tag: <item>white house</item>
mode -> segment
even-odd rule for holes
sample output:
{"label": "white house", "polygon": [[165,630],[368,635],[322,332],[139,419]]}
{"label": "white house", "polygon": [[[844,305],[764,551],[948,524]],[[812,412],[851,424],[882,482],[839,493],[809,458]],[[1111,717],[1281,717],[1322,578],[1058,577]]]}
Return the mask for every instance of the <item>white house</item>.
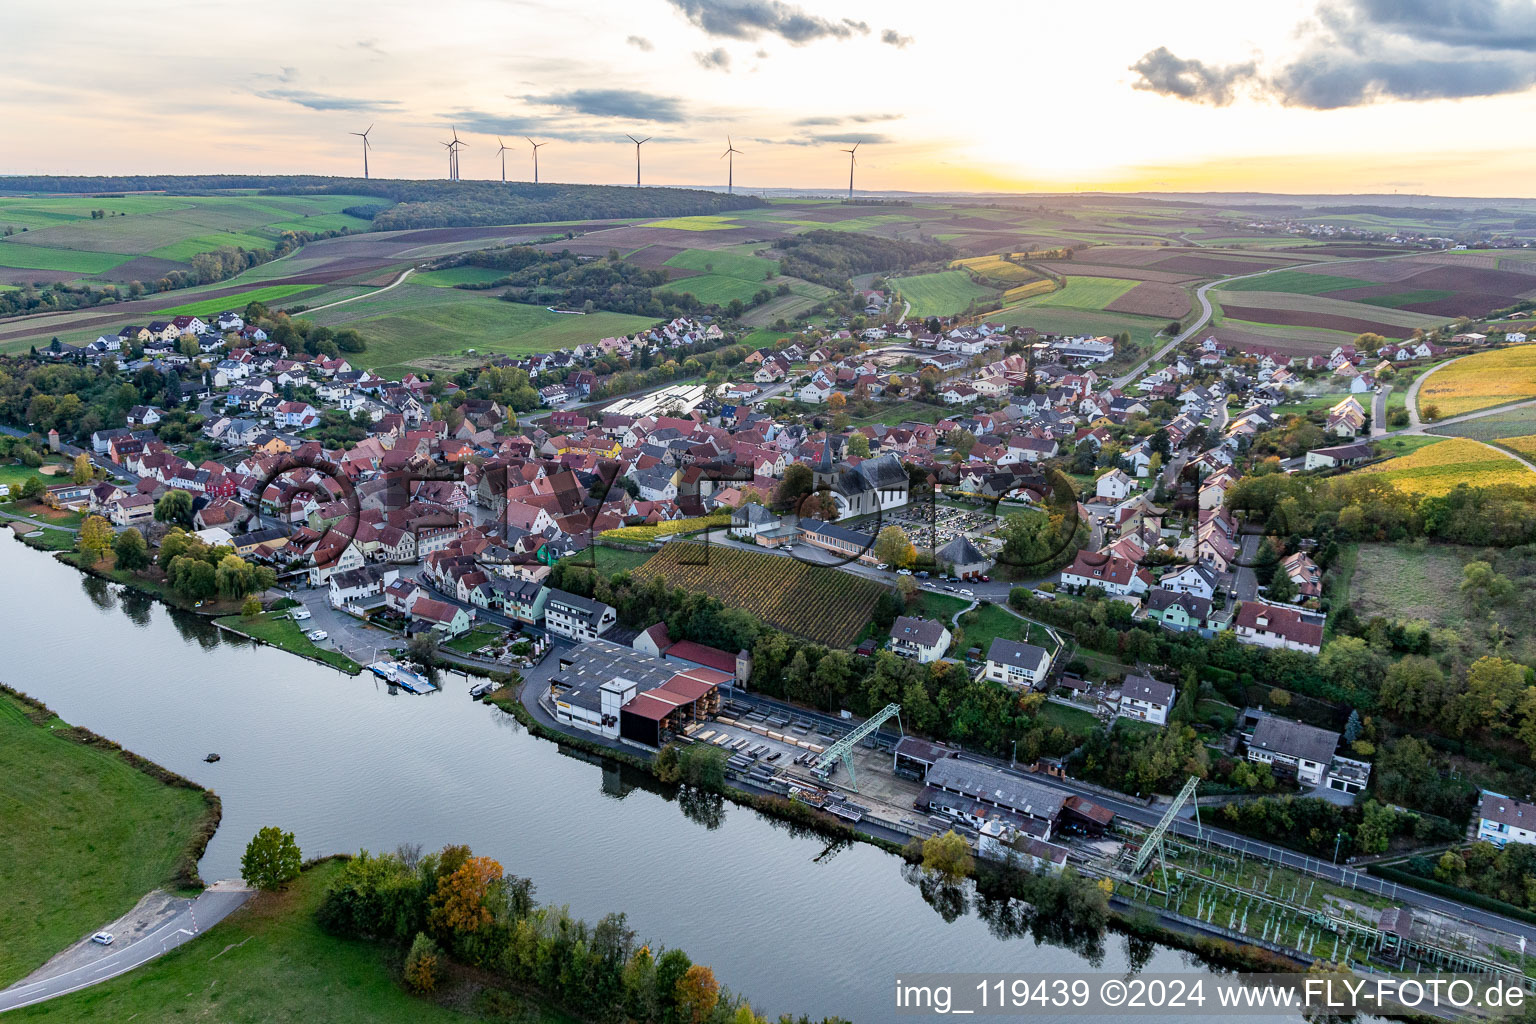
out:
{"label": "white house", "polygon": [[1292,607],[1256,601],[1244,601],[1239,608],[1236,617],[1236,637],[1241,642],[1269,648],[1284,648],[1314,654],[1320,653],[1323,636],[1322,616],[1310,615]]}
{"label": "white house", "polygon": [[1122,716],[1165,726],[1169,714],[1177,697],[1177,691],[1173,685],[1139,675],[1128,675],[1121,687],[1117,712]]}
{"label": "white house", "polygon": [[1489,842],[1502,849],[1508,842],[1536,844],[1536,805],[1519,801],[1491,791],[1484,791],[1480,803],[1477,839]]}
{"label": "white house", "polygon": [[579,641],[596,639],[616,622],[616,609],[598,601],[552,588],[548,590],[544,608],[546,629],[551,633]]}
{"label": "white house", "polygon": [[1135,481],[1121,469],[1117,468],[1100,476],[1096,482],[1096,497],[1118,502],[1127,497],[1136,487]]}
{"label": "white house", "polygon": [[912,658],[920,663],[929,663],[939,660],[947,650],[951,642],[951,634],[942,622],[900,615],[890,629],[891,649],[900,656]]}
{"label": "white house", "polygon": [[1248,759],[1256,763],[1269,765],[1278,777],[1293,778],[1303,786],[1317,786],[1322,784],[1339,742],[1340,734],[1295,721],[1265,714],[1259,720],[1248,742]]}
{"label": "white house", "polygon": [[1017,688],[1026,689],[1034,688],[1043,683],[1051,665],[1051,654],[1042,648],[1028,644],[999,637],[994,638],[989,648],[983,674],[984,678]]}
{"label": "white house", "polygon": [[1159,583],[1162,588],[1178,593],[1192,595],[1208,600],[1212,599],[1215,591],[1215,575],[1209,568],[1197,566],[1186,566],[1164,576]]}

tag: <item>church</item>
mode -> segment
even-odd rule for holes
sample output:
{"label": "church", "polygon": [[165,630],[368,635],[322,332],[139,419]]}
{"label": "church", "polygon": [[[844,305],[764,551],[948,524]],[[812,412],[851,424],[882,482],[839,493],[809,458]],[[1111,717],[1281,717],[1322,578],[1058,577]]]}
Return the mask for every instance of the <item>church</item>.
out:
{"label": "church", "polygon": [[830,437],[824,442],[821,456],[813,466],[814,487],[817,492],[830,491],[837,505],[837,521],[903,506],[908,502],[909,484],[908,472],[893,452],[852,465],[835,460]]}

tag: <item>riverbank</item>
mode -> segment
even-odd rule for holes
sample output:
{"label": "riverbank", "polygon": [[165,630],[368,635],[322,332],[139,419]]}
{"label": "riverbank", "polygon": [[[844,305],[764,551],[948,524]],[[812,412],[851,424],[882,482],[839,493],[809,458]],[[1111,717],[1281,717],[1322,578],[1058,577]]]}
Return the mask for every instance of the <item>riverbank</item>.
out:
{"label": "riverbank", "polygon": [[252,618],[241,615],[230,615],[217,618],[213,621],[219,628],[257,643],[269,645],[319,664],[334,668],[352,675],[358,675],[364,667],[338,651],[326,649],[309,640],[303,629],[287,615],[281,612],[264,612]]}
{"label": "riverbank", "polygon": [[567,1024],[571,1020],[530,999],[504,995],[488,1006],[479,997],[484,990],[467,971],[450,977],[435,997],[412,997],[401,985],[399,956],[378,944],[328,935],[316,923],[315,912],[328,886],[345,865],[341,858],[312,863],[282,892],[257,894],[249,903],[199,938],[125,975],[84,990],[7,1014],[7,1020],[146,1021],[177,1019],[236,1021],[306,1020],[364,1024],[461,1024],[466,1020],[514,1019],[532,1024]]}
{"label": "riverbank", "polygon": [[0,683],[0,776],[5,779],[6,825],[0,832],[0,863],[4,863],[7,883],[0,887],[0,988],[12,983],[103,924],[129,911],[147,892],[163,887],[184,892],[202,889],[197,864],[222,819],[222,806],[218,795],[90,731],[61,721],[44,703]]}

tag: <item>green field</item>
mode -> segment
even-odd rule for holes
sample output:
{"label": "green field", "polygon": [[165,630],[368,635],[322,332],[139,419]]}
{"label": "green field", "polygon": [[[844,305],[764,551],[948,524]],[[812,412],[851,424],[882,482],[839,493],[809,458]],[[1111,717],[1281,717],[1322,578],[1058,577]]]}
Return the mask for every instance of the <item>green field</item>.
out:
{"label": "green field", "polygon": [[1222,285],[1223,290],[1236,291],[1262,291],[1285,292],[1300,294],[1323,294],[1328,292],[1372,286],[1372,282],[1361,279],[1291,270],[1282,270],[1236,281]]}
{"label": "green field", "polygon": [[433,1001],[409,995],[400,984],[392,951],[381,945],[327,935],[315,922],[315,912],[326,889],[342,868],[340,861],[327,861],[304,872],[285,892],[261,895],[202,936],[125,975],[71,995],[11,1012],[15,1020],[149,1022],[206,1020],[243,1024],[304,1020],[340,1024],[404,1024],[517,1019],[532,1024],[552,1024],[568,1020],[523,997],[514,1017],[455,1012]]}
{"label": "green field", "polygon": [[1123,279],[1072,276],[1067,278],[1066,286],[1056,291],[1026,298],[1021,303],[1026,306],[1042,306],[1061,307],[1088,310],[1100,310],[1135,286],[1137,282]]}
{"label": "green field", "polygon": [[999,637],[1034,644],[1051,651],[1054,645],[1042,627],[1022,619],[996,604],[984,604],[961,616],[960,625],[965,631],[964,641],[966,648],[979,647],[984,658],[993,640]]}
{"label": "green field", "polygon": [[754,281],[717,274],[707,274],[676,279],[664,286],[663,290],[692,294],[703,303],[727,304],[733,299],[749,301],[756,292],[766,287],[773,289],[760,280]]}
{"label": "green field", "polygon": [[465,283],[490,283],[507,276],[505,271],[485,267],[467,266],[459,266],[436,271],[419,271],[413,274],[410,280],[412,284],[421,284],[436,287],[451,287]]}
{"label": "green field", "polygon": [[780,265],[776,260],[723,250],[687,249],[666,260],[666,266],[699,271],[703,273],[739,278],[761,284],[770,276],[778,275]]}
{"label": "green field", "polygon": [[465,350],[522,355],[560,348],[645,329],[655,322],[650,318],[603,312],[586,315],[556,314],[538,306],[504,302],[487,293],[416,285],[413,280],[380,295],[324,310],[306,318],[323,325],[356,327],[368,339],[368,350],[352,358],[353,363],[369,369],[443,369],[469,365],[473,360]]}
{"label": "green field", "polygon": [[1417,289],[1408,291],[1353,300],[1367,304],[1392,308],[1398,308],[1414,304],[1436,302],[1451,298],[1455,295],[1450,290],[1436,289]]}
{"label": "green field", "polygon": [[1430,427],[1430,432],[1437,435],[1474,438],[1483,441],[1491,441],[1514,437],[1522,437],[1536,434],[1536,407],[1523,407],[1442,427]]}
{"label": "green field", "polygon": [[733,218],[721,215],[701,215],[697,216],[679,217],[646,222],[643,227],[690,231],[731,230],[741,226],[733,222]]}
{"label": "green field", "polygon": [[190,302],[157,311],[153,316],[159,317],[183,315],[198,315],[204,317],[232,309],[243,310],[248,303],[255,301],[269,303],[302,293],[316,291],[316,286],[302,284],[265,286],[221,299]]}
{"label": "green field", "polygon": [[102,273],[128,261],[129,256],[106,253],[85,252],[5,241],[0,241],[0,266],[7,267],[67,273],[73,275],[86,275]]}
{"label": "green field", "polygon": [[963,312],[973,300],[990,298],[996,295],[996,290],[979,285],[964,270],[948,270],[940,272],[904,277],[891,278],[890,283],[912,307],[909,316],[918,317],[953,315]]}
{"label": "green field", "polygon": [[[286,230],[326,231],[344,228],[367,230],[370,222],[340,213],[347,206],[378,203],[377,199],[354,196],[249,195],[88,197],[54,196],[0,198],[0,226],[13,225],[19,232],[0,245],[0,266],[78,271],[84,274],[100,273],[134,256],[147,255],[185,262],[194,255],[222,247],[271,248]],[[56,251],[75,251],[75,258],[67,263]],[[13,246],[26,250],[40,250],[35,256],[11,251]],[[92,219],[92,210],[106,210],[106,218]],[[95,254],[95,262],[88,266],[81,253]]]}
{"label": "green field", "polygon": [[130,910],[149,891],[171,883],[207,809],[201,791],[164,785],[130,765],[118,752],[75,742],[66,737],[67,723],[46,716],[8,694],[0,693],[0,770],[6,782],[0,789],[0,860],[5,866],[5,885],[0,887],[0,988],[22,978],[58,952]]}

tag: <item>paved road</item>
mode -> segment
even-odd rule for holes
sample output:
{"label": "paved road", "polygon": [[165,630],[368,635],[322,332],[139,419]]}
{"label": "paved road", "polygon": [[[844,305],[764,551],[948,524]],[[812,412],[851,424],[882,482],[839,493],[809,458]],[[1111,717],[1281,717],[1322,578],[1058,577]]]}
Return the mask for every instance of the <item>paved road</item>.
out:
{"label": "paved road", "polygon": [[89,947],[82,953],[87,955],[99,949],[99,955],[91,956],[85,964],[51,976],[39,978],[35,975],[0,992],[0,1012],[44,1001],[97,984],[137,967],[188,941],[225,918],[251,896],[251,891],[243,888],[222,887],[206,890],[194,900],[184,900],[175,913],[142,938],[123,945],[123,940],[111,947]]}
{"label": "paved road", "polygon": [[[1168,342],[1126,374],[1113,382],[1115,387],[1123,387],[1143,376],[1150,366],[1203,328],[1212,315],[1213,310],[1207,294],[1212,288],[1218,288],[1235,281],[1259,277],[1285,270],[1294,270],[1310,266],[1332,265],[1342,261],[1336,260],[1326,260],[1272,268],[1263,271],[1226,277],[1200,285],[1195,292],[1201,310],[1200,315],[1193,324]],[[1420,253],[1416,251],[1375,258],[1379,260],[1397,259]]]}
{"label": "paved road", "polygon": [[1383,385],[1375,395],[1372,407],[1371,436],[1375,438],[1385,434],[1387,430],[1387,417],[1386,406],[1388,395],[1392,389],[1392,385]]}

